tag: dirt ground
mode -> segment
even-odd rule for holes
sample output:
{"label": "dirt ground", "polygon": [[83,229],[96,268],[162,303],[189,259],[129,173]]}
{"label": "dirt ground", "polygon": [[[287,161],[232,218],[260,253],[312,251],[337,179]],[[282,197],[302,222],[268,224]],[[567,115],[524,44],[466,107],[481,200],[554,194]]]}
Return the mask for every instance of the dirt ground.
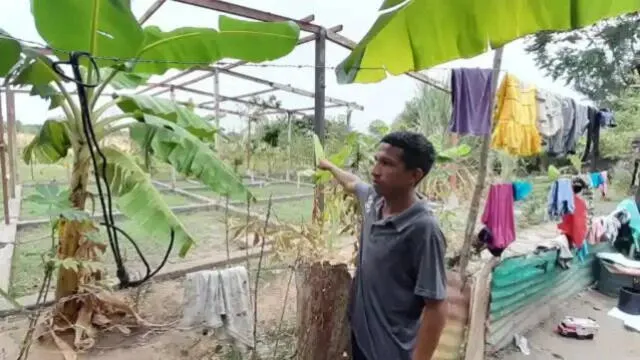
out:
{"label": "dirt ground", "polygon": [[[486,358],[493,360],[602,360],[606,359],[625,360],[640,359],[640,333],[625,329],[623,324],[620,320],[607,316],[608,311],[617,305],[617,300],[603,295],[594,290],[589,290],[572,299],[559,308],[549,320],[545,322],[529,333],[524,335],[527,339],[532,353],[528,356],[519,352],[514,346],[502,353]],[[564,316],[590,317],[596,320],[600,326],[599,331],[594,340],[579,340],[561,337],[553,332],[555,328]]]}
{"label": "dirt ground", "polygon": [[[79,355],[77,360],[106,360],[110,359],[127,360],[173,360],[182,359],[205,360],[225,360],[237,359],[231,355],[231,347],[223,336],[219,337],[215,334],[204,335],[201,329],[180,329],[179,321],[182,315],[183,293],[182,280],[153,283],[139,294],[139,313],[149,322],[155,324],[167,324],[154,329],[142,329],[125,336],[118,332],[106,332],[99,335],[100,340],[89,353]],[[270,270],[262,275],[258,305],[258,337],[262,347],[261,352],[268,353],[272,358],[274,341],[279,338],[278,359],[291,356],[296,304],[295,282],[292,282],[288,296],[286,296],[290,270]],[[28,326],[26,317],[4,318],[0,324],[0,360],[12,360],[17,358],[21,342]],[[29,358],[34,360],[43,359],[53,360],[64,359],[53,345],[34,342]],[[280,319],[285,305],[284,318],[281,326]],[[131,292],[130,297],[135,299],[138,292]]]}

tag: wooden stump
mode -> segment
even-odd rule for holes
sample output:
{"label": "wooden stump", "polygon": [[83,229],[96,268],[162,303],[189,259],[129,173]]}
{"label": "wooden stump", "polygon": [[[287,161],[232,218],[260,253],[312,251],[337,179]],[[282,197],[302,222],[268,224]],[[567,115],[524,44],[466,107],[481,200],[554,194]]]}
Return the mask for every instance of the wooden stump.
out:
{"label": "wooden stump", "polygon": [[349,359],[350,331],[347,314],[347,308],[351,284],[351,277],[346,264],[331,265],[327,262],[319,263],[301,265],[296,272],[297,306],[297,327],[298,331],[297,348],[297,360],[330,360]]}

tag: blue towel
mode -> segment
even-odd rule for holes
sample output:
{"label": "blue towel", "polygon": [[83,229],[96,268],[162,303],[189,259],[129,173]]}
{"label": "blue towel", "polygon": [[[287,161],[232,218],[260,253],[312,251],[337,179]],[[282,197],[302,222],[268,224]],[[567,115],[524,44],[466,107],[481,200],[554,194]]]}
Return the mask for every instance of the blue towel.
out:
{"label": "blue towel", "polygon": [[571,180],[569,179],[559,179],[553,183],[548,196],[548,213],[551,219],[558,219],[567,214],[573,213],[575,209],[574,196]]}
{"label": "blue towel", "polygon": [[531,183],[529,182],[520,181],[516,181],[512,183],[513,187],[514,197],[514,201],[519,201],[524,199],[531,193],[533,188]]}
{"label": "blue towel", "polygon": [[582,247],[578,248],[576,253],[581,263],[584,263],[585,259],[587,259],[589,254],[589,250],[588,243],[587,241],[584,241]]}
{"label": "blue towel", "polygon": [[591,187],[593,188],[597,188],[604,183],[601,173],[597,172],[593,173],[590,173],[589,175],[591,182]]}

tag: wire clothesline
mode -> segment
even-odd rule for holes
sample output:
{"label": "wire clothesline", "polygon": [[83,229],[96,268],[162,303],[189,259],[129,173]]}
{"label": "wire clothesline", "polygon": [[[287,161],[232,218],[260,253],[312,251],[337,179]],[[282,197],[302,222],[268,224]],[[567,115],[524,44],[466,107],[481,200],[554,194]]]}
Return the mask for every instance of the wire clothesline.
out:
{"label": "wire clothesline", "polygon": [[[226,66],[231,65],[241,67],[266,68],[306,69],[317,69],[322,68],[330,70],[338,69],[338,65],[332,65],[318,66],[314,64],[287,64],[265,63],[243,63],[219,61],[214,64],[221,66]],[[91,56],[96,60],[107,61],[111,61],[115,63],[140,63],[163,64],[186,65],[209,67],[212,63],[208,62],[163,60],[159,59],[149,59],[127,58],[104,56]],[[40,47],[35,50],[48,50],[59,53],[70,54],[75,51],[71,51],[55,48],[43,43],[19,38],[0,33],[0,38],[13,40],[21,43]],[[481,69],[485,70],[488,68],[464,66],[460,67],[441,66],[437,66],[432,68],[424,70],[424,72],[443,71],[450,71],[460,69]],[[585,100],[579,100],[574,97],[555,92],[536,85],[536,87],[550,93],[557,95],[563,98],[571,98],[577,103],[582,103],[589,106],[592,104],[585,104]],[[356,67],[353,69],[362,70],[381,70],[388,71],[387,67],[381,66],[376,67]],[[505,69],[500,69],[499,73],[504,74],[511,72]],[[440,90],[444,90],[443,88],[435,87]],[[448,87],[448,85],[440,84],[442,86]],[[593,101],[586,99],[592,103]],[[450,88],[446,90],[450,91]]]}

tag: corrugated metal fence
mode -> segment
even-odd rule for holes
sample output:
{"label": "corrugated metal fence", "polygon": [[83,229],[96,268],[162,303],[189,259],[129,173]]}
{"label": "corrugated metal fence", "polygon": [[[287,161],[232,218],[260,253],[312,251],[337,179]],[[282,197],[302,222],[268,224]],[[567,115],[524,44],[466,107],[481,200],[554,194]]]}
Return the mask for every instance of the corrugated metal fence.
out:
{"label": "corrugated metal fence", "polygon": [[489,322],[486,337],[489,352],[498,351],[513,341],[513,337],[515,333],[523,334],[551,315],[552,309],[567,299],[582,291],[594,282],[593,271],[595,253],[609,249],[609,244],[601,244],[591,248],[591,252],[584,262],[574,259],[570,269],[564,270],[557,266],[556,262],[557,254],[556,250],[510,258],[503,261],[494,269],[491,286],[491,297],[489,313]]}

